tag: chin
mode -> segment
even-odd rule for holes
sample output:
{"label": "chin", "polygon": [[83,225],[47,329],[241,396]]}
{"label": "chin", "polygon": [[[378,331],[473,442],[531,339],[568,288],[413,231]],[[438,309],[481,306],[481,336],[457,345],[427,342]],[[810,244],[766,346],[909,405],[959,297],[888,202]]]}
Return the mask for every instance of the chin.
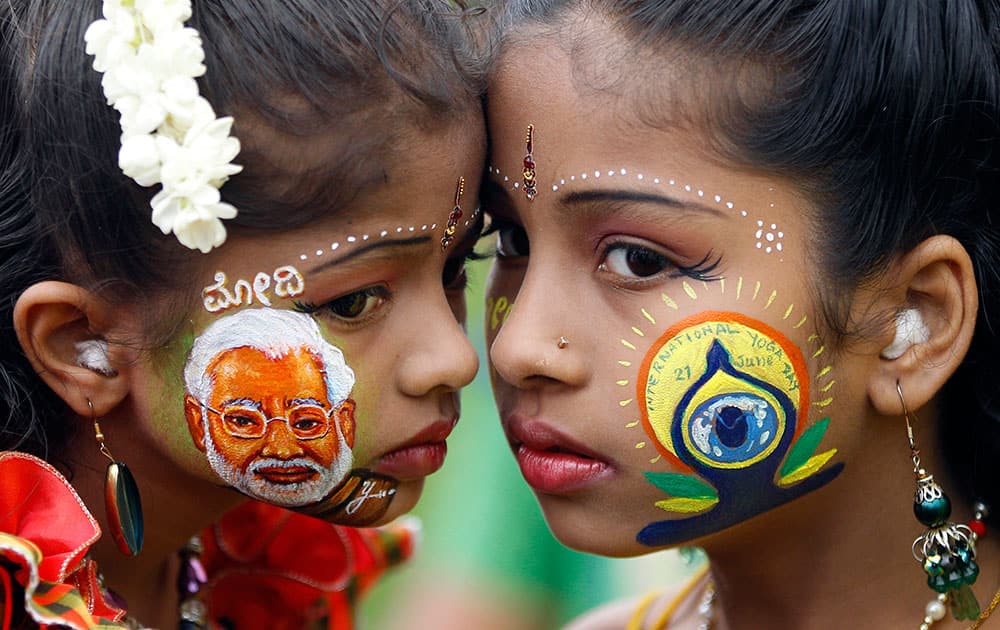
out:
{"label": "chin", "polygon": [[577,551],[609,557],[634,557],[654,552],[667,547],[657,548],[640,544],[636,539],[636,533],[647,523],[638,521],[631,522],[613,510],[604,510],[598,514],[593,510],[573,502],[572,498],[536,495],[548,527],[556,539],[567,547]]}
{"label": "chin", "polygon": [[388,509],[384,515],[376,521],[370,524],[370,526],[379,526],[387,524],[393,521],[399,517],[411,511],[416,505],[422,494],[424,483],[424,479],[400,482],[396,488],[396,492]]}

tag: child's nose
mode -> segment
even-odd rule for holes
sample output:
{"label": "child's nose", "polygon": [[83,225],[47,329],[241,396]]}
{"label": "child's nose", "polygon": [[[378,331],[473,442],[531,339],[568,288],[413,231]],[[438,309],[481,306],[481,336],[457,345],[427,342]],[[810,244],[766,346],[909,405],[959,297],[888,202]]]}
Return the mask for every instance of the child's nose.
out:
{"label": "child's nose", "polygon": [[503,380],[519,388],[528,388],[548,382],[559,382],[574,386],[584,385],[589,375],[587,365],[600,358],[587,355],[588,337],[597,333],[585,322],[581,325],[581,317],[586,318],[578,298],[566,284],[552,285],[529,269],[509,311],[509,316],[501,325],[489,351],[492,367]]}
{"label": "child's nose", "polygon": [[442,299],[422,309],[418,320],[414,322],[411,350],[400,361],[398,372],[400,388],[406,395],[417,397],[424,395],[438,388],[455,391],[469,384],[478,370],[478,357],[463,327],[456,319],[446,300]]}

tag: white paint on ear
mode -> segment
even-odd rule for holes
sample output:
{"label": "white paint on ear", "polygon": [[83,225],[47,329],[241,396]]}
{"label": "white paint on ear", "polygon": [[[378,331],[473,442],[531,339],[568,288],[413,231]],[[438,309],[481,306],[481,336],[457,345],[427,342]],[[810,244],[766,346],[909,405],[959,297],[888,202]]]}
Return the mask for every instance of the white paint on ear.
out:
{"label": "white paint on ear", "polygon": [[903,355],[912,345],[928,341],[930,332],[917,309],[907,309],[898,314],[896,321],[896,332],[894,340],[882,350],[880,356],[885,359],[892,360],[896,359]]}
{"label": "white paint on ear", "polygon": [[108,345],[106,341],[101,339],[88,339],[75,344],[75,348],[77,352],[77,365],[95,372],[104,376],[116,376],[117,372],[110,364],[108,358]]}

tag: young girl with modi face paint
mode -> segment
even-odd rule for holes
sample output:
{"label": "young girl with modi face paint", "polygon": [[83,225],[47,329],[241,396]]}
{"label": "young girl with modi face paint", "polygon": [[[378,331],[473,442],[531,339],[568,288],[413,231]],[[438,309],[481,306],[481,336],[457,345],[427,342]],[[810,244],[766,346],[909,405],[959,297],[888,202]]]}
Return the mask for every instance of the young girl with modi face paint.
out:
{"label": "young girl with modi face paint", "polygon": [[1000,437],[993,368],[999,344],[993,329],[1000,267],[996,222],[1000,86],[997,45],[1000,10],[996,2],[821,1],[691,2],[685,0],[632,2],[512,1],[499,60],[487,91],[491,149],[484,203],[499,237],[489,300],[506,306],[491,328],[492,375],[501,418],[513,451],[555,535],[572,548],[619,557],[687,543],[706,548],[711,570],[678,593],[666,593],[597,610],[573,628],[963,628],[990,614],[1000,598],[1000,548],[986,525],[997,521]]}
{"label": "young girl with modi face paint", "polygon": [[425,478],[440,467],[458,413],[456,392],[473,378],[478,361],[463,332],[463,264],[481,225],[475,207],[485,144],[476,56],[466,37],[472,17],[454,3],[429,0],[354,3],[321,0],[188,2],[14,0],[0,6],[2,107],[0,134],[0,259],[4,306],[0,464],[0,626],[153,627],[351,627],[349,599],[369,586],[381,569],[410,553],[409,530],[356,530],[342,525],[381,525],[412,508]]}

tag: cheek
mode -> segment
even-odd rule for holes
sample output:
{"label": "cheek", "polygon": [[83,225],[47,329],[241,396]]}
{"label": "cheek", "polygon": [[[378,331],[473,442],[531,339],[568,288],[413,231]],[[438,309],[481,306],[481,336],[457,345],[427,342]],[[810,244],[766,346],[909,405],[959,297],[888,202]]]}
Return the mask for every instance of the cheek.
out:
{"label": "cheek", "polygon": [[485,330],[488,343],[492,343],[501,328],[511,314],[514,306],[514,301],[519,289],[524,274],[501,270],[498,265],[494,265],[489,277],[486,288],[485,321]]}
{"label": "cheek", "polygon": [[[352,449],[355,469],[368,466],[374,453],[379,452],[379,444],[385,440],[379,435],[391,416],[391,410],[384,408],[385,400],[384,389],[388,386],[389,370],[381,365],[378,358],[367,353],[363,356],[355,352],[348,355],[348,362],[352,365],[355,375],[355,382],[351,397],[355,402],[354,417],[355,428],[354,445]],[[381,379],[372,377],[376,374],[382,375]]]}
{"label": "cheek", "polygon": [[[644,476],[662,495],[655,505],[666,519],[648,524],[638,535],[639,542],[654,546],[671,545],[729,527],[819,488],[836,477],[844,465],[831,462],[837,451],[823,442],[830,420],[822,415],[832,401],[833,382],[818,335],[808,333],[808,317],[797,315],[790,304],[780,305],[775,291],[767,291],[758,282],[739,287],[738,299],[710,300],[741,307],[741,311],[703,311],[677,321],[670,314],[686,301],[709,303],[705,292],[727,290],[721,283],[699,284],[698,289],[685,283],[685,292],[642,310],[643,316],[621,336],[617,362],[618,405],[637,416],[628,426],[647,439],[652,456]],[[676,322],[655,338],[656,321]],[[801,347],[789,339],[806,339]]]}

